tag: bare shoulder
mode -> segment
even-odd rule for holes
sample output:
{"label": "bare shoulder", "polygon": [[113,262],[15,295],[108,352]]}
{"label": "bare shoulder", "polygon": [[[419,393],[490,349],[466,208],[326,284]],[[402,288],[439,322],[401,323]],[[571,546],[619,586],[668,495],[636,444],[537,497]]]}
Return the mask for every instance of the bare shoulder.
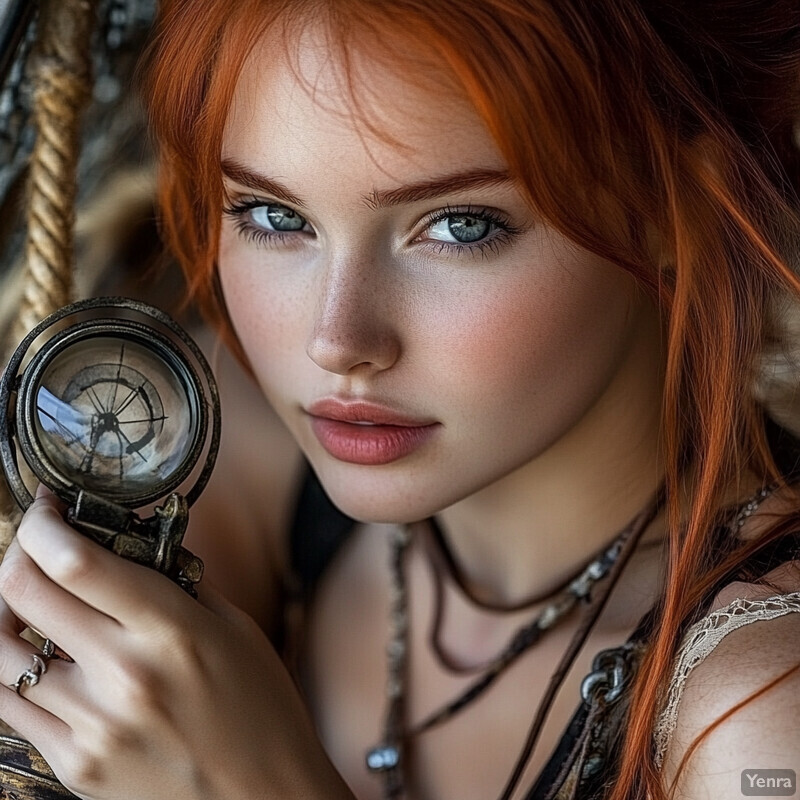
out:
{"label": "bare shoulder", "polygon": [[281,575],[286,568],[287,533],[302,465],[301,454],[292,437],[264,398],[259,388],[225,349],[220,348],[211,359],[220,389],[223,425],[219,455],[211,480],[191,512],[186,545],[205,560],[207,577],[233,602],[252,616],[269,632],[276,620]]}
{"label": "bare shoulder", "polygon": [[[800,655],[800,612],[796,609],[770,619],[758,619],[731,631],[688,676],[678,711],[677,722],[665,757],[663,771],[664,785],[667,789],[674,779],[681,760],[694,741],[710,726],[714,726],[691,755],[678,778],[675,800],[700,800],[741,796],[742,781],[765,776],[763,770],[798,769],[797,755],[800,751]],[[715,724],[730,711],[730,716]],[[775,681],[773,686],[757,694]]]}
{"label": "bare shoulder", "polygon": [[[703,659],[687,676],[677,711],[677,718],[663,762],[663,785],[667,790],[678,775],[674,800],[700,800],[742,796],[743,781],[754,783],[771,775],[762,770],[788,769],[797,771],[800,748],[800,643],[800,559],[780,564],[757,583],[733,582],[724,587],[710,603],[710,616],[701,625],[713,641],[711,650],[701,643],[692,656]],[[744,539],[756,536],[767,528],[775,516],[790,512],[796,502],[792,497],[776,494],[768,497],[756,514],[748,520],[741,533]],[[682,771],[678,773],[679,764],[697,739],[699,745],[691,752]],[[690,650],[699,643],[690,636]]]}

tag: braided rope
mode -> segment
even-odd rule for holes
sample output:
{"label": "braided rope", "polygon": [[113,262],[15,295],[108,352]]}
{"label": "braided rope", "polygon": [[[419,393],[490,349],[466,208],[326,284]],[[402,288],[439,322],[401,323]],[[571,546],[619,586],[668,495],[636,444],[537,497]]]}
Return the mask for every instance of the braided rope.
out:
{"label": "braided rope", "polygon": [[[25,287],[18,316],[12,332],[13,344],[19,342],[27,332],[46,316],[72,299],[74,205],[77,191],[76,175],[79,152],[79,129],[81,110],[89,99],[91,88],[91,35],[94,19],[94,0],[41,0],[34,80],[33,120],[37,133],[29,168],[29,191],[24,275]],[[4,553],[14,534],[20,515],[3,484],[0,493],[0,554]]]}
{"label": "braided rope", "polygon": [[30,162],[29,184],[30,188],[26,250],[26,285],[15,331],[16,342],[48,314],[70,301],[72,292],[74,207],[77,188],[76,174],[79,151],[79,125],[81,111],[90,94],[90,39],[94,15],[91,0],[43,0],[40,20],[39,47],[35,66],[33,115],[37,136]]}

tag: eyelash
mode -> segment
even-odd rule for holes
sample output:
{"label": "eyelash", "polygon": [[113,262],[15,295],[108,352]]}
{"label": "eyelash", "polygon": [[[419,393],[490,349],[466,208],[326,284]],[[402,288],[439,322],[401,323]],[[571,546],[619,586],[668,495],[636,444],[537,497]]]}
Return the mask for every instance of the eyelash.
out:
{"label": "eyelash", "polygon": [[280,233],[255,226],[247,220],[246,215],[255,208],[272,205],[284,205],[279,203],[268,202],[260,198],[254,197],[237,201],[223,208],[223,214],[231,218],[236,229],[247,241],[262,245],[286,241],[286,233]]}
{"label": "eyelash", "polygon": [[[424,231],[429,229],[434,225],[455,216],[472,216],[489,223],[492,229],[486,238],[472,243],[457,243],[430,239],[428,243],[436,253],[454,253],[458,255],[478,254],[486,257],[488,253],[499,253],[500,249],[523,230],[511,223],[505,215],[493,208],[468,206],[445,206],[425,216],[420,222]],[[261,198],[252,197],[232,203],[223,209],[223,213],[233,219],[234,227],[246,240],[259,245],[285,244],[290,235],[305,233],[301,229],[293,234],[271,231],[254,225],[247,221],[246,215],[255,208],[271,205],[283,206],[283,204],[266,201]],[[419,236],[413,240],[419,241]]]}
{"label": "eyelash", "polygon": [[437,223],[456,216],[473,217],[489,223],[493,229],[486,238],[472,243],[460,243],[429,240],[436,253],[454,252],[458,255],[469,254],[478,254],[485,257],[490,252],[498,254],[501,248],[523,230],[514,226],[506,216],[494,208],[468,205],[466,206],[446,206],[427,215],[420,221],[426,231]]}

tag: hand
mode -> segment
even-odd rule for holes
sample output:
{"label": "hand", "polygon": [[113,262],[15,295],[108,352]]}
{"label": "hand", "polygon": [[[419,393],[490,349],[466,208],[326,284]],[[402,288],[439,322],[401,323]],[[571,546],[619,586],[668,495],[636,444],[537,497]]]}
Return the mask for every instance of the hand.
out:
{"label": "hand", "polygon": [[[349,792],[325,756],[292,681],[259,626],[206,585],[201,587],[199,603],[157,572],[121,559],[73,530],[63,520],[55,497],[42,489],[26,514],[0,570],[0,717],[33,743],[68,789],[84,798],[206,800],[241,798],[351,798]],[[34,647],[18,636],[27,625],[54,641],[73,661],[53,659],[36,685],[22,687],[19,696],[12,686],[22,672],[31,666]]]}

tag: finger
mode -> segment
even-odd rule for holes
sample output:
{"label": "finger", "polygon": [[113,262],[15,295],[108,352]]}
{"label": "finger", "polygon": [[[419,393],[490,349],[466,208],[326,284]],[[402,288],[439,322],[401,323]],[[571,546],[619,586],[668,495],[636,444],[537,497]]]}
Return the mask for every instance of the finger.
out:
{"label": "finger", "polygon": [[[13,729],[14,734],[30,742],[57,774],[63,775],[63,768],[65,757],[68,763],[73,760],[72,754],[75,737],[73,729],[62,719],[31,701],[30,693],[40,694],[45,684],[45,679],[51,678],[54,667],[50,666],[36,686],[24,688],[20,696],[11,688],[0,687],[0,718]],[[0,795],[4,796],[0,788]],[[36,797],[41,797],[37,792]]]}
{"label": "finger", "polygon": [[21,622],[18,617],[14,614],[5,602],[0,595],[0,632],[10,636],[14,635],[18,635],[27,627],[25,623]]}
{"label": "finger", "polygon": [[129,628],[143,627],[151,624],[153,618],[162,618],[165,608],[192,602],[177,586],[155,571],[122,558],[77,532],[63,521],[48,496],[36,500],[24,517],[17,535],[21,548],[54,583],[85,603]]}
{"label": "finger", "polygon": [[0,569],[0,595],[4,601],[0,607],[0,624],[7,633],[19,632],[20,621],[54,641],[73,658],[79,661],[104,650],[114,639],[119,626],[117,622],[94,608],[87,605],[46,576],[15,540],[10,545]]}
{"label": "finger", "polygon": [[[0,718],[22,736],[33,742],[38,742],[45,738],[51,739],[67,735],[71,729],[63,720],[62,714],[69,711],[61,699],[54,703],[53,698],[59,698],[59,693],[45,690],[47,679],[53,679],[57,669],[55,665],[74,666],[64,662],[47,661],[22,639],[0,635],[0,714]],[[61,691],[60,698],[69,697],[69,693]],[[39,659],[38,663],[33,659],[34,654]],[[64,684],[63,677],[57,684]],[[19,692],[15,685],[19,683]]]}
{"label": "finger", "polygon": [[217,618],[223,620],[241,633],[249,636],[254,635],[263,635],[263,631],[251,616],[228,600],[210,581],[205,581],[198,588],[198,596],[199,604]]}
{"label": "finger", "polygon": [[[68,658],[63,658],[57,654],[48,654],[18,633],[19,624],[5,603],[0,599],[0,694],[7,688],[73,727],[78,723],[86,723],[89,706],[84,674],[80,666]],[[40,672],[38,679],[24,678],[26,672],[35,672]]]}
{"label": "finger", "polygon": [[59,513],[63,517],[67,509],[67,504],[56,495],[48,487],[41,483],[37,485],[34,501],[42,500],[41,501],[53,506]]}
{"label": "finger", "polygon": [[197,587],[198,595],[198,600],[203,606],[216,615],[225,618],[230,617],[232,613],[238,610],[216,587],[211,580],[206,579]]}

